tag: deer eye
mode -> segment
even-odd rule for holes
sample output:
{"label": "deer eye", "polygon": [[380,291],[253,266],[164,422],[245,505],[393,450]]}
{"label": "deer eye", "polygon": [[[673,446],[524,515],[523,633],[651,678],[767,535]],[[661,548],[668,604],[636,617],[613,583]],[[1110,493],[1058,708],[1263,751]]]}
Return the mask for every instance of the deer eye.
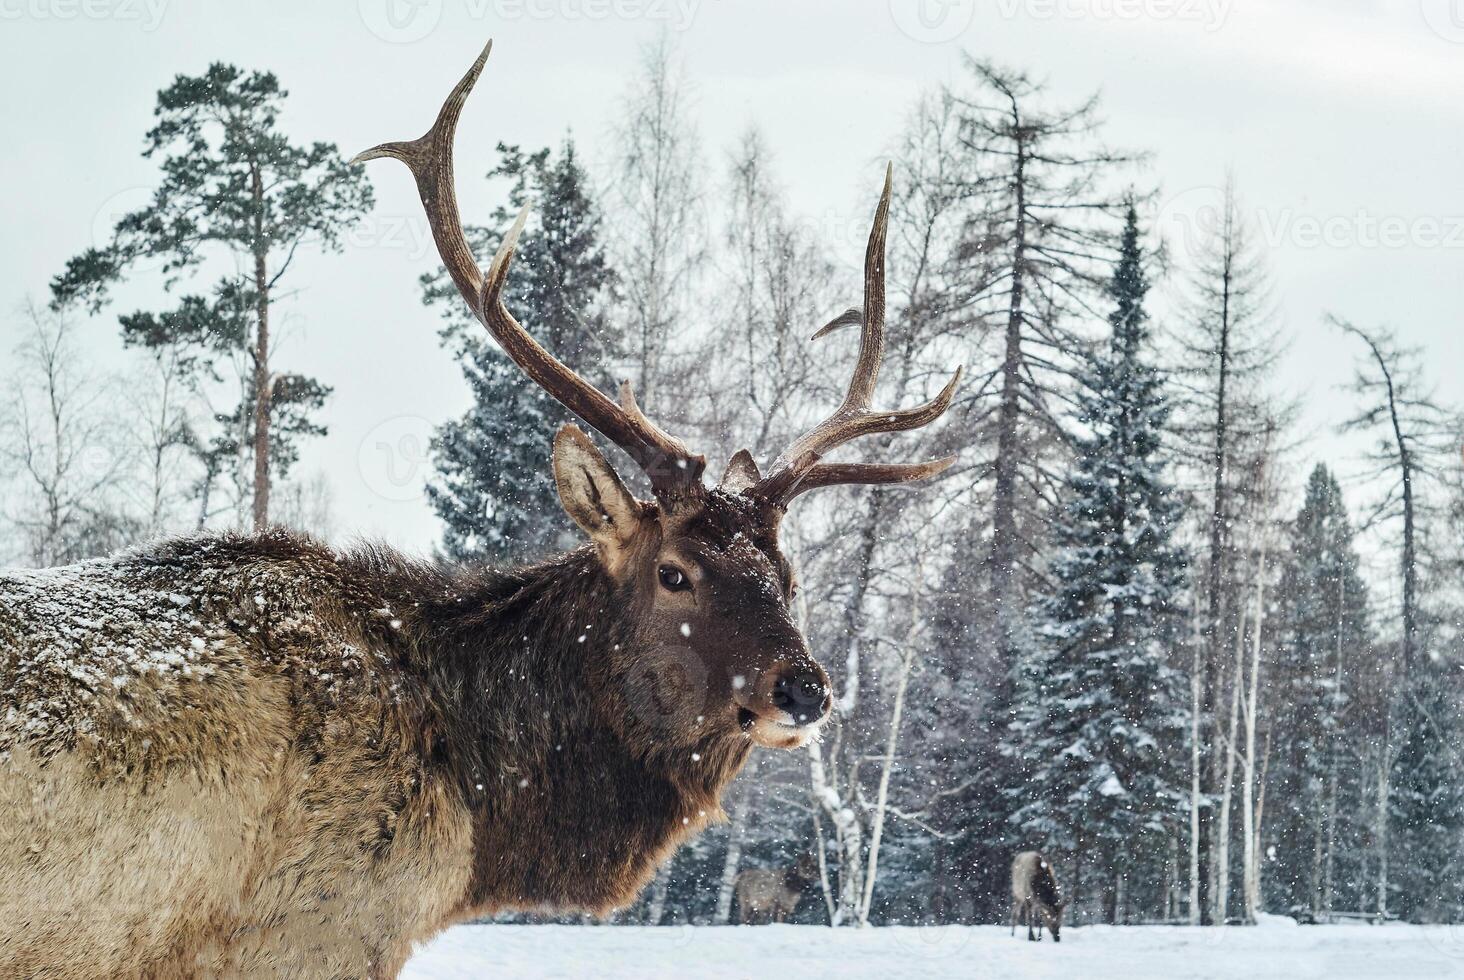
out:
{"label": "deer eye", "polygon": [[664,565],[659,568],[659,580],[662,586],[669,591],[684,591],[691,588],[691,583],[685,574],[679,569],[673,566]]}

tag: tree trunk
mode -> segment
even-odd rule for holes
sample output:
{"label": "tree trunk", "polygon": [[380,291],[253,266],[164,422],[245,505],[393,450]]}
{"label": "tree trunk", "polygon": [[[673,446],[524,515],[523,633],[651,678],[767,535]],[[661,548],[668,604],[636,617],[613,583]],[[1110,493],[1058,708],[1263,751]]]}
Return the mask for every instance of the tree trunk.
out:
{"label": "tree trunk", "polygon": [[1376,910],[1380,919],[1386,918],[1388,906],[1389,868],[1389,839],[1390,763],[1391,747],[1386,734],[1379,748],[1376,778],[1376,789],[1375,840],[1377,867],[1376,888]]}
{"label": "tree trunk", "polygon": [[262,176],[257,166],[251,166],[251,191],[255,207],[254,277],[257,330],[254,354],[254,377],[255,399],[253,442],[254,463],[253,526],[256,532],[267,528],[269,520],[270,471],[270,436],[272,381],[269,365],[269,283],[266,264],[267,248],[264,242]]}
{"label": "tree trunk", "polygon": [[[1202,904],[1205,898],[1205,891],[1201,886],[1201,876],[1206,870],[1201,862],[1202,836],[1206,829],[1201,819],[1202,801],[1202,771],[1204,760],[1201,747],[1202,727],[1203,644],[1197,630],[1197,635],[1193,644],[1191,679],[1191,779],[1189,821],[1190,842],[1189,859],[1188,917],[1191,925],[1201,925],[1204,919]],[[1198,626],[1198,611],[1195,622]]]}
{"label": "tree trunk", "polygon": [[719,883],[714,919],[715,925],[727,925],[730,920],[731,910],[742,853],[742,843],[748,803],[746,791],[744,787],[733,805],[729,820],[729,836]]}
{"label": "tree trunk", "polygon": [[[1222,264],[1222,277],[1219,345],[1216,354],[1216,398],[1212,463],[1213,500],[1209,523],[1208,610],[1209,641],[1206,647],[1206,662],[1202,670],[1201,713],[1205,720],[1213,720],[1218,676],[1223,657],[1225,606],[1223,598],[1228,551],[1226,541],[1229,507],[1228,479],[1229,457],[1229,413],[1228,392],[1231,368],[1231,290],[1233,275],[1233,234],[1230,189],[1227,183]],[[1206,807],[1200,814],[1198,882],[1201,890],[1199,901],[1203,923],[1209,903],[1204,893],[1211,879],[1209,852],[1211,811]],[[1213,759],[1213,752],[1207,742],[1201,742],[1201,752]],[[1212,761],[1207,769],[1213,780],[1218,766]]]}
{"label": "tree trunk", "polygon": [[887,507],[885,495],[878,490],[871,490],[866,518],[860,530],[851,592],[844,608],[845,634],[849,639],[843,690],[834,702],[840,723],[836,726],[825,765],[823,750],[819,743],[809,743],[812,787],[815,807],[821,807],[831,822],[841,854],[835,905],[830,918],[835,925],[858,921],[864,878],[863,828],[860,822],[857,779],[862,750],[854,741],[855,720],[861,708],[860,693],[866,619],[863,605],[869,590]]}
{"label": "tree trunk", "polygon": [[1074,853],[1073,879],[1070,904],[1072,911],[1072,924],[1076,926],[1081,915],[1082,904],[1083,864],[1082,858],[1086,850],[1083,840],[1080,835],[1076,842]]}
{"label": "tree trunk", "polygon": [[[1002,368],[1002,387],[999,413],[992,508],[991,584],[996,613],[997,643],[1002,669],[1010,668],[1009,654],[1012,618],[1017,614],[1012,588],[1017,551],[1016,486],[1020,447],[1019,433],[1023,358],[1022,341],[1024,324],[1026,240],[1026,187],[1025,182],[1026,144],[1019,134],[1016,138],[1013,184],[1015,208],[1011,266],[1012,271]],[[1021,134],[1020,119],[1013,108],[1013,133]]]}
{"label": "tree trunk", "polygon": [[1163,919],[1167,922],[1172,922],[1177,918],[1179,878],[1178,870],[1179,854],[1178,838],[1171,833],[1167,838],[1166,880]]}
{"label": "tree trunk", "polygon": [[1323,812],[1316,817],[1314,828],[1309,891],[1309,908],[1314,919],[1318,918],[1323,907],[1322,901],[1325,855],[1325,837],[1327,822],[1327,794],[1324,789],[1323,798]]}
{"label": "tree trunk", "polygon": [[647,911],[646,924],[653,926],[659,925],[664,917],[669,891],[669,884],[671,868],[674,858],[667,858],[657,872],[652,885]]}
{"label": "tree trunk", "polygon": [[922,625],[919,584],[923,574],[923,562],[917,559],[913,579],[917,584],[911,598],[910,617],[903,644],[903,650],[878,786],[862,898],[859,905],[858,925],[867,927],[877,875],[879,853],[888,802],[889,784],[895,758],[909,677],[913,662],[915,642]]}
{"label": "tree trunk", "polygon": [[1233,786],[1238,753],[1239,715],[1239,702],[1244,670],[1243,651],[1243,618],[1236,631],[1237,640],[1234,658],[1235,670],[1232,682],[1223,779],[1221,787],[1221,804],[1216,830],[1216,843],[1217,851],[1214,870],[1216,886],[1210,920],[1215,924],[1225,924],[1229,906],[1231,825],[1230,821],[1233,798]]}
{"label": "tree trunk", "polygon": [[1255,804],[1254,833],[1254,851],[1256,858],[1252,866],[1252,876],[1248,884],[1252,911],[1252,921],[1256,921],[1263,910],[1262,906],[1261,873],[1264,857],[1261,847],[1266,797],[1266,784],[1271,748],[1271,732],[1268,731],[1263,750]]}
{"label": "tree trunk", "polygon": [[1255,799],[1259,773],[1256,757],[1256,740],[1260,666],[1264,620],[1264,589],[1267,554],[1263,539],[1256,567],[1256,585],[1251,644],[1251,658],[1245,703],[1245,758],[1243,793],[1243,892],[1246,922],[1254,922],[1259,900],[1257,892],[1259,879],[1258,860],[1259,832]]}
{"label": "tree trunk", "polygon": [[1321,893],[1318,911],[1331,910],[1334,902],[1334,876],[1338,783],[1338,761],[1341,748],[1336,730],[1343,701],[1343,612],[1346,608],[1345,576],[1339,576],[1337,613],[1335,618],[1333,686],[1329,716],[1333,724],[1327,740],[1327,773],[1325,815],[1326,834]]}
{"label": "tree trunk", "polygon": [[[820,812],[816,807],[813,812],[813,823],[815,839],[815,851],[817,859],[821,892],[824,899],[829,926],[833,926],[837,908],[837,901],[832,887],[827,860],[827,850]],[[821,761],[815,757],[812,764],[821,766]]]}

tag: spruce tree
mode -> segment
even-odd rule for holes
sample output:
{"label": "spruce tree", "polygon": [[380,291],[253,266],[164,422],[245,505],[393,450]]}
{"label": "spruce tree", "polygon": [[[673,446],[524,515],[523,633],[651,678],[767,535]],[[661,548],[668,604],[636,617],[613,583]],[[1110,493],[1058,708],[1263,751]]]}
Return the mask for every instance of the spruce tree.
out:
{"label": "spruce tree", "polygon": [[195,436],[196,448],[208,474],[199,494],[206,499],[214,476],[230,456],[252,457],[253,523],[257,529],[268,523],[271,477],[282,475],[297,458],[299,438],[325,432],[312,418],[330,390],[312,378],[278,372],[271,358],[270,314],[283,278],[304,244],[338,250],[341,232],[365,214],[372,205],[371,189],[360,169],[349,167],[332,143],[292,144],[278,123],[286,93],[274,75],[215,62],[202,76],[179,76],[157,96],[155,127],[147,133],[144,157],[158,158],[162,176],[149,205],[118,220],[109,243],[72,258],[52,283],[53,307],[79,303],[95,313],[106,303],[110,288],[142,260],[161,259],[164,289],[174,293],[209,255],[223,253],[241,273],[223,276],[207,295],[181,294],[177,308],[160,314],[142,312],[121,318],[125,341],[130,345],[179,348],[195,354],[186,362],[213,378],[213,361],[232,351],[245,352],[250,366],[232,412],[219,415],[220,430],[213,438]]}
{"label": "spruce tree", "polygon": [[1277,742],[1270,761],[1267,798],[1274,801],[1267,832],[1277,857],[1266,877],[1275,909],[1299,907],[1317,912],[1335,904],[1339,837],[1349,835],[1350,808],[1345,805],[1359,790],[1345,737],[1357,666],[1372,653],[1368,619],[1368,592],[1360,573],[1353,533],[1337,481],[1326,466],[1318,464],[1310,474],[1302,506],[1293,525],[1278,594],[1276,662],[1272,669],[1274,727],[1289,736]]}
{"label": "spruce tree", "polygon": [[[1011,819],[1035,841],[1079,852],[1104,889],[1107,915],[1117,912],[1118,878],[1159,852],[1159,844],[1178,811],[1181,777],[1175,762],[1186,719],[1180,677],[1165,659],[1181,630],[1185,557],[1173,539],[1181,510],[1167,477],[1163,436],[1169,412],[1163,379],[1149,360],[1149,331],[1143,302],[1147,291],[1136,213],[1129,207],[1119,259],[1107,290],[1114,303],[1108,347],[1094,356],[1078,397],[1080,434],[1075,459],[1066,477],[1049,573],[1050,589],[1033,603],[1015,674],[1015,717],[1004,748],[1019,761],[1026,781],[1008,791],[1018,805]],[[1132,874],[1138,881],[1160,872],[1151,862],[1149,871]]]}
{"label": "spruce tree", "polygon": [[[569,529],[559,506],[548,464],[552,433],[571,417],[561,405],[523,375],[468,314],[445,272],[423,276],[424,303],[441,308],[448,323],[443,336],[459,353],[474,403],[463,417],[440,426],[431,445],[437,477],[428,488],[429,501],[445,525],[443,550],[456,560],[526,560],[560,548]],[[618,335],[607,326],[604,310],[614,279],[601,244],[601,219],[571,140],[567,139],[556,156],[547,148],[526,155],[519,147],[499,144],[500,164],[487,176],[510,179],[509,207],[500,207],[493,216],[494,230],[469,228],[476,255],[493,255],[518,208],[530,203],[532,221],[521,237],[504,294],[507,307],[547,349],[592,381],[604,384],[621,346]]]}
{"label": "spruce tree", "polygon": [[1428,662],[1420,666],[1402,693],[1395,711],[1395,736],[1399,741],[1390,790],[1390,851],[1394,868],[1389,909],[1410,922],[1458,922],[1464,919],[1464,802],[1464,720],[1460,706],[1460,685],[1453,670],[1441,663]]}

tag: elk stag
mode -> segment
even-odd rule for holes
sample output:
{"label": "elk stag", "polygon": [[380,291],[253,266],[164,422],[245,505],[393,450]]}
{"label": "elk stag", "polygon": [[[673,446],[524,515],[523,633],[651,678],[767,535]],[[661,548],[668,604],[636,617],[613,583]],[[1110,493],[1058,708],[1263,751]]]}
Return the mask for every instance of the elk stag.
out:
{"label": "elk stag", "polygon": [[734,457],[718,487],[703,485],[704,459],[646,418],[627,385],[615,404],[537,344],[500,300],[523,214],[484,275],[468,250],[454,197],[452,151],[455,124],[488,54],[486,47],[420,140],[378,145],[357,159],[397,158],[412,170],[439,253],[468,306],[525,374],[629,455],[648,475],[655,499],[636,500],[587,435],[568,424],[554,438],[551,467],[564,508],[592,543],[538,565],[507,571],[442,569],[372,547],[343,553],[281,531],[180,540],[65,569],[0,576],[0,807],[6,830],[0,837],[0,975],[68,978],[190,976],[395,977],[414,944],[457,921],[503,909],[604,911],[628,903],[677,844],[720,815],[719,797],[754,745],[791,748],[811,738],[830,711],[829,683],[788,611],[794,575],[778,544],[780,517],[803,491],[836,484],[891,484],[932,476],[950,464],[824,463],[824,454],[861,435],[924,427],[948,408],[956,379],[927,405],[906,411],[869,409],[884,342],[884,249],[890,189],[887,177],[868,244],[862,311],[837,320],[861,326],[859,363],[841,408],[786,450],[764,477],[745,450]]}
{"label": "elk stag", "polygon": [[[1059,896],[1055,875],[1052,867],[1038,851],[1024,851],[1015,856],[1012,866],[1012,934],[1014,936],[1019,914],[1027,928],[1028,941],[1040,941],[1044,922],[1055,942],[1059,942],[1064,903]],[[1035,936],[1033,930],[1033,923],[1040,915]]]}

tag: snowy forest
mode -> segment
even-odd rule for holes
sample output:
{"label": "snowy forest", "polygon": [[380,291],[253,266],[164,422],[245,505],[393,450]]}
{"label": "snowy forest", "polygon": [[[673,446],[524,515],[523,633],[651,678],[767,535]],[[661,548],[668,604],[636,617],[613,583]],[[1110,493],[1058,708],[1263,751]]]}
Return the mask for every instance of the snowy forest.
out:
{"label": "snowy forest", "polygon": [[[959,458],[931,487],[843,487],[801,507],[783,531],[798,572],[797,616],[834,682],[835,717],[822,740],[797,753],[758,752],[724,798],[728,819],[676,854],[619,923],[727,924],[737,873],[749,868],[814,868],[796,921],[831,925],[1004,922],[1012,854],[1035,847],[1054,861],[1073,923],[1249,923],[1266,914],[1445,922],[1464,920],[1464,423],[1444,368],[1411,344],[1406,324],[1358,323],[1345,308],[1315,311],[1355,360],[1348,413],[1330,421],[1368,455],[1304,468],[1298,396],[1275,378],[1289,336],[1274,312],[1275,275],[1238,181],[1217,161],[1218,194],[1178,250],[1158,226],[1161,146],[1113,146],[1098,98],[971,53],[958,77],[921,95],[867,150],[893,166],[887,355],[879,403],[913,404],[933,396],[958,364],[966,378],[945,421],[916,435],[880,435],[858,451],[881,459]],[[184,64],[157,97],[153,127],[111,153],[143,151],[157,172],[151,196],[7,311],[24,341],[0,359],[0,565],[43,567],[80,561],[162,536],[282,524],[337,542],[354,533],[333,514],[331,474],[311,464],[335,378],[299,375],[271,346],[274,309],[323,265],[350,261],[349,232],[372,213],[374,181],[407,178],[347,164],[352,152],[293,126],[286,79],[247,66]],[[602,96],[612,126],[583,144],[499,145],[497,161],[462,163],[458,182],[489,181],[497,211],[464,215],[477,256],[491,256],[522,205],[532,214],[509,279],[507,304],[543,344],[607,392],[629,377],[642,402],[721,461],[743,448],[764,461],[837,405],[857,348],[844,333],[809,339],[857,297],[858,273],[830,255],[828,228],[801,215],[774,148],[754,125],[731,146],[705,144],[683,55],[665,38],[647,43],[622,92]],[[437,419],[425,494],[442,527],[435,557],[450,562],[524,563],[582,543],[559,505],[548,465],[550,438],[568,414],[502,355],[438,273],[379,287],[420,290],[421,323],[400,325],[404,343],[443,346],[461,366],[472,404],[462,417]],[[90,328],[121,334],[126,365],[100,362],[83,338]],[[154,286],[156,305],[139,310],[113,296],[119,282]]]}

